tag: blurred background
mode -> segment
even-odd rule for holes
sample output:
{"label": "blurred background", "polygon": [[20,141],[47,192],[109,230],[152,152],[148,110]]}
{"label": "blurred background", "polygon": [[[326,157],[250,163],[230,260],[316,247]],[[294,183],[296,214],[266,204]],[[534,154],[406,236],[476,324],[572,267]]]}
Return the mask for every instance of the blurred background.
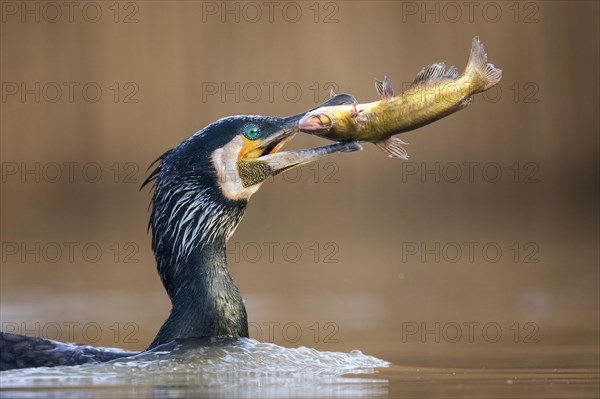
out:
{"label": "blurred background", "polygon": [[[156,1],[48,3],[1,1],[1,215],[0,330],[89,344],[144,350],[168,314],[170,304],[157,275],[147,226],[150,191],[138,191],[148,166],[159,155],[214,120],[233,114],[291,115],[313,107],[328,97],[330,89],[354,95],[361,103],[377,100],[373,79],[389,75],[399,93],[425,65],[440,61],[464,69],[473,36],[480,35],[492,63],[505,71],[499,87],[477,97],[468,109],[401,137],[409,143],[410,161],[390,159],[370,143],[362,153],[344,154],[280,175],[253,196],[243,222],[229,242],[229,268],[245,299],[253,338],[290,347],[305,346],[334,351],[360,350],[401,365],[487,367],[598,367],[599,299],[598,131],[599,5],[595,2],[422,2],[402,1],[244,2]],[[323,139],[300,135],[287,147],[300,148],[323,145]]]}

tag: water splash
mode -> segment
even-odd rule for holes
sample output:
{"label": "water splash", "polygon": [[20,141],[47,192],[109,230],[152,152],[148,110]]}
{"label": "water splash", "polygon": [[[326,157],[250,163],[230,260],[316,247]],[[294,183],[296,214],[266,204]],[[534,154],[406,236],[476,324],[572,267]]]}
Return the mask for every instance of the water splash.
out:
{"label": "water splash", "polygon": [[10,388],[14,395],[22,389],[61,388],[60,397],[69,397],[64,388],[103,387],[116,387],[137,386],[137,394],[147,391],[141,396],[165,394],[173,389],[216,397],[324,397],[329,396],[348,397],[385,395],[387,391],[387,381],[367,378],[346,378],[343,374],[373,374],[377,367],[388,367],[388,362],[354,351],[348,353],[320,351],[306,347],[288,348],[269,343],[262,343],[252,339],[232,339],[186,340],[163,346],[136,356],[101,364],[88,364],[79,366],[14,370],[0,373],[0,385],[2,389]]}

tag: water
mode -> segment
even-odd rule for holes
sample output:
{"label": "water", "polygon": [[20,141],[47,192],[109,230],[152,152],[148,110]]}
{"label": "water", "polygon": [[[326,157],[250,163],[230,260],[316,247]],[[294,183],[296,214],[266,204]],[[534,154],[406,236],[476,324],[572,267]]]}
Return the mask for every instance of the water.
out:
{"label": "water", "polygon": [[385,395],[385,380],[374,377],[369,379],[343,378],[342,374],[374,374],[376,368],[389,366],[388,362],[354,351],[348,353],[319,351],[304,347],[290,349],[269,343],[262,343],[252,339],[227,339],[208,342],[186,341],[172,352],[160,351],[146,353],[119,361],[102,364],[91,364],[79,366],[14,370],[0,373],[0,381],[3,396],[18,397],[71,397],[91,396],[95,397],[130,396],[136,397],[161,396],[175,397],[186,396],[190,391],[211,397],[358,397],[366,395]]}
{"label": "water", "polygon": [[546,398],[597,398],[600,384],[599,368],[533,369],[529,368],[483,369],[453,368],[431,368],[399,366],[355,350],[348,353],[320,351],[306,347],[288,348],[251,339],[229,339],[205,341],[185,341],[172,351],[156,351],[109,363],[64,367],[15,370],[0,373],[0,398],[111,398],[115,397],[132,398],[165,397],[171,398],[192,397],[244,398],[263,397],[271,398],[356,397],[418,397],[495,398],[501,397]]}

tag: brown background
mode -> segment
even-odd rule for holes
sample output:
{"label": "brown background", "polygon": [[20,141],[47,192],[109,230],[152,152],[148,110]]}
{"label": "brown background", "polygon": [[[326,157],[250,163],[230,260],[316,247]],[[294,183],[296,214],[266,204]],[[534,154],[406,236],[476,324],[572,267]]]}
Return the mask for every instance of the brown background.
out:
{"label": "brown background", "polygon": [[[344,352],[355,348],[401,364],[444,364],[502,367],[504,358],[529,351],[516,365],[598,365],[599,300],[598,249],[598,4],[594,2],[479,2],[470,16],[468,7],[450,8],[444,2],[321,2],[297,2],[276,2],[271,22],[264,3],[227,3],[234,14],[221,15],[222,2],[140,1],[120,4],[116,15],[113,2],[77,3],[71,22],[65,6],[60,17],[42,2],[27,3],[32,10],[39,6],[39,23],[34,14],[21,14],[21,2],[2,2],[1,55],[2,258],[0,288],[2,329],[100,345],[144,349],[168,314],[169,303],[156,274],[147,225],[149,191],[137,192],[147,166],[160,154],[212,121],[233,114],[289,115],[310,108],[326,97],[331,85],[365,102],[377,99],[372,79],[390,75],[398,92],[424,65],[441,60],[464,68],[473,35],[481,35],[491,61],[505,72],[498,91],[477,96],[471,108],[407,135],[410,162],[388,159],[371,144],[362,153],[339,156],[275,179],[254,196],[244,220],[230,242],[230,269],[245,298],[254,337],[288,346],[302,345]],[[434,334],[403,336],[402,329],[424,323],[429,330],[440,324],[440,343]],[[430,254],[405,252],[414,245],[438,246],[439,262]],[[296,138],[289,148],[317,146],[324,141],[306,136]],[[238,95],[207,95],[205,89],[223,84]],[[486,322],[503,329],[498,344],[489,343],[495,330],[481,334]],[[481,253],[485,245],[503,250],[495,263]],[[467,336],[469,322],[478,323],[471,343]],[[460,342],[452,344],[456,325],[462,326]],[[471,262],[465,241],[477,245]],[[439,167],[439,178],[421,172]],[[95,247],[102,248],[102,257],[94,263]],[[102,98],[91,101],[100,86]],[[293,262],[298,246],[303,253]],[[72,259],[67,246],[75,246]],[[497,169],[503,175],[493,182]],[[275,248],[270,260],[268,245]]]}

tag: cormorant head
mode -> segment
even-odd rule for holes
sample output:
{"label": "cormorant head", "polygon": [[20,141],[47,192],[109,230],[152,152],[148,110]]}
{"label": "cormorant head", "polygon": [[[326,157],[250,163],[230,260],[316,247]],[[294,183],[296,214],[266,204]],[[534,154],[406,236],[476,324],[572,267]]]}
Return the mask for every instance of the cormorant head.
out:
{"label": "cormorant head", "polygon": [[[190,258],[197,259],[199,250],[224,252],[225,243],[240,222],[248,200],[268,178],[287,169],[313,161],[337,152],[354,151],[361,149],[358,143],[337,143],[322,147],[295,151],[281,152],[280,148],[296,134],[298,122],[305,113],[285,118],[258,116],[234,116],[221,119],[199,131],[160,157],[158,166],[153,170],[144,184],[155,181],[150,224],[153,235],[153,248],[157,260],[159,272],[169,296],[179,283],[175,282]],[[321,106],[345,103],[355,100],[350,95],[337,95]]]}

